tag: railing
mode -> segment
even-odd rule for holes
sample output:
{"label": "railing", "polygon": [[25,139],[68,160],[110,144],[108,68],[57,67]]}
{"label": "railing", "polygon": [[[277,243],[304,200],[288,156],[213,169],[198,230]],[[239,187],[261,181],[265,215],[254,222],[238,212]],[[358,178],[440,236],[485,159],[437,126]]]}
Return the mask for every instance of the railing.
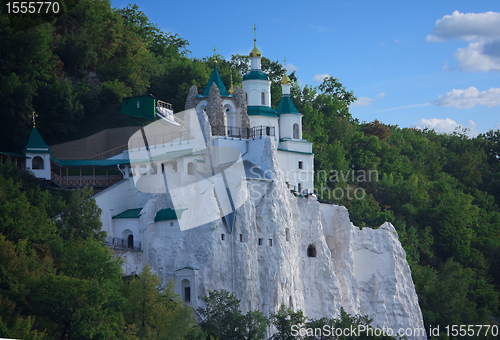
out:
{"label": "railing", "polygon": [[157,99],[156,106],[156,112],[159,117],[172,122],[176,124],[181,125],[183,124],[183,121],[176,117],[173,112],[173,108],[171,104],[158,100]]}
{"label": "railing", "polygon": [[51,174],[51,180],[55,183],[60,186],[73,187],[82,187],[86,186],[95,187],[107,187],[112,185],[118,182],[122,179],[122,175],[112,175],[104,176],[106,175],[88,176],[65,176],[61,177],[53,172]]}
{"label": "railing", "polygon": [[104,152],[94,156],[88,159],[95,160],[101,160],[110,158],[120,154],[128,148],[128,144],[125,144],[120,146]]}
{"label": "railing", "polygon": [[114,248],[118,248],[136,250],[140,250],[141,248],[141,243],[137,241],[131,241],[130,243],[128,239],[123,239],[111,237],[106,237],[104,241],[103,240],[104,244]]}
{"label": "railing", "polygon": [[212,126],[212,136],[221,136],[246,139],[259,137],[266,136],[275,136],[275,127],[271,126],[258,126],[250,128],[244,128],[221,125],[219,126]]}

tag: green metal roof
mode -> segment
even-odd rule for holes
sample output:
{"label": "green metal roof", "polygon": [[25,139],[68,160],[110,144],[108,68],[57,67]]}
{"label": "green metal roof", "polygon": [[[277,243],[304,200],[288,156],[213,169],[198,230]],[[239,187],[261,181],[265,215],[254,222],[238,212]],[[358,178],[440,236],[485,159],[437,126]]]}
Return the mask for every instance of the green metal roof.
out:
{"label": "green metal roof", "polygon": [[219,89],[221,97],[222,96],[229,96],[229,94],[218,72],[216,67],[216,63],[214,63],[214,67],[210,78],[203,93],[203,96],[207,96],[209,93],[212,83],[215,83]]}
{"label": "green metal roof", "polygon": [[131,162],[127,159],[121,159],[99,160],[59,160],[53,157],[50,159],[60,166],[66,166],[70,167],[75,166],[113,166],[125,164],[129,164]]}
{"label": "green metal roof", "polygon": [[251,70],[251,71],[243,76],[243,81],[248,80],[256,80],[254,79],[261,80],[269,80],[269,79],[268,75],[264,73],[260,70]]}
{"label": "green metal roof", "polygon": [[25,148],[27,149],[38,148],[46,148],[48,149],[49,147],[45,142],[40,134],[36,128],[37,127],[33,127],[27,144]]}
{"label": "green metal roof", "polygon": [[287,114],[291,113],[296,114],[300,114],[293,103],[289,95],[283,95],[283,96],[276,110],[278,114]]}
{"label": "green metal roof", "polygon": [[140,213],[142,209],[143,208],[138,208],[136,209],[129,209],[119,214],[112,217],[112,219],[133,218],[139,218],[141,214]]}
{"label": "green metal roof", "polygon": [[167,209],[162,209],[158,211],[155,217],[154,221],[156,222],[161,221],[176,220],[182,216],[183,211],[188,209],[181,209],[173,210],[169,208]]}
{"label": "green metal roof", "polygon": [[288,150],[280,148],[276,149],[279,151],[281,151],[295,153],[310,155],[313,155],[313,153],[298,151]]}
{"label": "green metal roof", "polygon": [[262,106],[248,106],[247,108],[247,112],[249,116],[263,116],[278,117],[277,111],[271,108],[272,107]]}
{"label": "green metal roof", "polygon": [[1,154],[17,158],[24,158],[29,159],[32,158],[18,153],[6,152],[0,151],[0,155]]}

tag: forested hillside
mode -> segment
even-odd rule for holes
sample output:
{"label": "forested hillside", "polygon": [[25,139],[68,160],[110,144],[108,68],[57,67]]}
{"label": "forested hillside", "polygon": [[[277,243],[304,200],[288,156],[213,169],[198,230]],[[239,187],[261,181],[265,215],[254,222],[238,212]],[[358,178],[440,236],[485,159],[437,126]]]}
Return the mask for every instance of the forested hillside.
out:
{"label": "forested hillside", "polygon": [[[500,258],[500,130],[473,137],[465,131],[446,134],[387,125],[382,122],[360,122],[349,113],[349,105],[357,98],[332,76],[317,87],[300,85],[292,72],[292,99],[303,116],[304,138],[314,143],[316,192],[319,198],[347,206],[352,222],[359,226],[376,228],[385,221],[393,222],[410,264],[426,326],[499,324]],[[181,112],[190,86],[204,87],[210,75],[214,56],[198,59],[190,56],[188,41],[177,35],[162,31],[135,6],[114,10],[106,0],[82,0],[66,15],[27,30],[14,32],[2,5],[0,22],[0,150],[20,152],[26,143],[32,124],[31,115],[34,110],[38,114],[37,128],[49,145],[87,136],[105,128],[150,123],[121,115],[119,109],[121,99],[130,95],[152,94],[157,98],[172,103],[176,112]],[[62,335],[80,331],[82,337],[99,334],[134,334],[143,329],[131,321],[135,295],[119,278],[119,266],[110,261],[110,253],[97,246],[101,237],[94,221],[88,221],[89,229],[83,228],[84,223],[55,218],[89,193],[80,193],[65,203],[42,191],[27,177],[19,184],[20,178],[11,171],[3,170],[0,185],[0,333],[4,324],[29,332],[34,321],[38,330],[46,329]],[[248,57],[236,54],[229,61],[217,54],[219,73],[228,88],[231,74],[234,83],[239,85],[248,67]],[[279,62],[263,58],[262,67],[272,81],[272,106],[276,107],[281,95],[279,80],[283,74]],[[83,329],[74,329],[75,322],[101,320],[102,324]],[[96,265],[83,268],[74,264],[88,255]],[[41,308],[49,303],[60,307],[53,310],[30,310],[35,300]],[[80,300],[79,309],[66,310],[65,301]],[[121,310],[120,314],[107,315],[109,308]],[[44,315],[42,319],[32,320],[29,315]],[[179,308],[178,317],[188,318]]]}

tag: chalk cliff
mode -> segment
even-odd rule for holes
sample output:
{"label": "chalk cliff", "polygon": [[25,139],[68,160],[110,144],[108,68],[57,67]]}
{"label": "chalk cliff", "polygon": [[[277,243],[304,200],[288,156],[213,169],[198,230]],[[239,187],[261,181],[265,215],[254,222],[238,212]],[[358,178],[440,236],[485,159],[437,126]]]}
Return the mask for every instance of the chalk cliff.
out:
{"label": "chalk cliff", "polygon": [[[263,153],[248,153],[243,159],[258,162],[273,173],[264,195],[260,197],[253,192],[254,181],[246,180],[239,187],[237,210],[233,232],[229,233],[227,226],[221,219],[182,231],[170,232],[153,221],[158,210],[166,206],[165,194],[153,194],[141,213],[142,229],[147,230],[142,261],[150,264],[163,281],[173,279],[181,296],[189,283],[191,305],[196,308],[203,303],[198,297],[203,296],[210,290],[225,289],[232,292],[240,299],[243,312],[256,308],[268,315],[284,304],[303,311],[308,318],[339,317],[341,306],[350,314],[368,315],[373,321],[372,325],[393,329],[396,334],[399,329],[424,329],[423,321],[409,267],[395,229],[389,222],[376,229],[359,229],[350,222],[347,209],[341,206],[319,203],[315,196],[297,197],[288,190],[280,174],[276,149],[272,138],[263,138]],[[212,185],[198,195],[199,209],[212,213],[219,210]],[[426,339],[422,336],[408,336],[413,339]],[[182,217],[190,219],[188,209]]]}

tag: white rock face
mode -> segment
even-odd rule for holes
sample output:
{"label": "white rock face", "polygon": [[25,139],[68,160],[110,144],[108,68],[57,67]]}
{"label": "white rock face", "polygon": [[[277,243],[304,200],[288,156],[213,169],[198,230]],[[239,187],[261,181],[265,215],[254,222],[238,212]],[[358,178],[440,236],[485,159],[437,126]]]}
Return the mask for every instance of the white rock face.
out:
{"label": "white rock face", "polygon": [[[424,328],[422,317],[408,264],[394,227],[390,223],[386,223],[376,230],[367,228],[360,230],[350,222],[347,210],[340,206],[319,203],[312,195],[307,198],[292,196],[278,172],[277,153],[272,140],[268,139],[262,161],[276,176],[262,200],[252,200],[249,186],[241,185],[238,199],[244,202],[237,212],[232,235],[221,219],[198,227],[174,233],[167,233],[153,222],[146,226],[147,221],[152,221],[156,213],[167,202],[158,195],[152,195],[150,201],[143,210],[141,218],[147,237],[142,261],[150,264],[163,281],[173,279],[178,289],[182,285],[176,271],[186,267],[191,268],[197,285],[191,288],[191,305],[196,308],[203,303],[197,297],[206,295],[209,290],[225,289],[235,294],[241,301],[242,312],[258,308],[267,315],[278,310],[280,304],[291,305],[295,310],[301,309],[308,318],[339,317],[341,306],[350,314],[368,315],[373,321],[372,326],[391,328],[395,335],[399,330]],[[207,188],[204,209],[218,209],[213,193],[213,188]],[[316,257],[308,257],[308,246],[315,247]],[[425,332],[420,336],[408,336],[412,339],[426,339]]]}

